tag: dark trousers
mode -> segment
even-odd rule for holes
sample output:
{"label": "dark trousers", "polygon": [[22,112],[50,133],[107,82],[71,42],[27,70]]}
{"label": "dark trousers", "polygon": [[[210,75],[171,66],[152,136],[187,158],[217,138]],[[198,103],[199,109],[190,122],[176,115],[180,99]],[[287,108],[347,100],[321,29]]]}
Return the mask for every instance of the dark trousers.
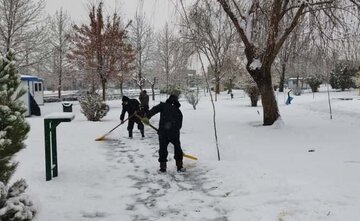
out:
{"label": "dark trousers", "polygon": [[159,157],[158,161],[161,162],[167,162],[167,158],[168,154],[167,147],[169,143],[172,143],[174,146],[174,159],[177,161],[181,161],[182,163],[183,157],[183,153],[181,148],[180,139],[180,132],[169,132],[159,131],[159,142],[160,146],[159,153]]}
{"label": "dark trousers", "polygon": [[133,117],[134,118],[129,119],[127,129],[129,131],[129,135],[131,132],[131,135],[134,127],[134,124],[137,123],[137,127],[141,132],[143,135],[144,131],[144,127],[143,123],[139,120],[138,120]]}
{"label": "dark trousers", "polygon": [[147,105],[142,105],[140,111],[140,116],[146,116],[146,115],[149,111],[149,106]]}

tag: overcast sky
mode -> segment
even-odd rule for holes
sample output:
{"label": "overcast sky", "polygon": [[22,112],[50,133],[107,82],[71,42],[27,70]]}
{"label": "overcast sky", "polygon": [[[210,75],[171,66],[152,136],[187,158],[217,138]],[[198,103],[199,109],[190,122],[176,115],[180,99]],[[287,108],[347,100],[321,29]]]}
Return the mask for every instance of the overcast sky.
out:
{"label": "overcast sky", "polygon": [[[174,25],[177,12],[176,10],[180,10],[179,8],[179,0],[143,0],[143,11],[146,15],[150,24],[155,28],[155,31],[158,31],[163,28],[166,21],[170,25]],[[48,14],[52,15],[56,14],[54,13],[61,8],[69,14],[73,21],[79,24],[88,22],[88,8],[89,2],[93,2],[97,0],[45,0],[46,4],[46,8],[45,9]],[[136,11],[139,7],[140,0],[103,0],[105,7],[105,12],[109,13],[113,12],[114,8],[119,9],[122,15],[128,20],[132,19],[134,16]],[[198,70],[201,68],[197,59],[192,59],[190,64],[190,68]],[[187,5],[193,1],[191,0],[184,0],[184,4]],[[177,8],[175,4],[178,4]]]}
{"label": "overcast sky", "polygon": [[[167,20],[170,25],[173,21],[174,22],[172,18],[174,18],[175,8],[173,2],[176,2],[178,0],[143,0],[143,10],[146,14],[151,25],[157,29],[161,29]],[[88,16],[88,6],[89,2],[94,2],[94,0],[45,0],[46,4],[46,12],[52,15],[58,10],[62,7],[71,17],[74,22],[87,22]],[[140,4],[141,0],[104,0],[105,7],[106,12],[109,13],[113,12],[114,8],[118,8],[124,17],[129,20],[134,16],[136,11]]]}

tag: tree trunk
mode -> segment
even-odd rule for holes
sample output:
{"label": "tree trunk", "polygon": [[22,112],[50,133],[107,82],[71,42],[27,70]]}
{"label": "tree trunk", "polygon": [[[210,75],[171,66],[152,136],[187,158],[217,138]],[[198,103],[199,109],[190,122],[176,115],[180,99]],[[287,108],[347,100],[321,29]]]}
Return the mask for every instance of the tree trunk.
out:
{"label": "tree trunk", "polygon": [[121,81],[120,84],[120,92],[122,98],[123,96],[123,81]]}
{"label": "tree trunk", "polygon": [[155,98],[155,88],[154,90],[156,82],[156,77],[154,77],[153,82],[151,85],[152,93],[152,99],[154,102]]}
{"label": "tree trunk", "polygon": [[151,85],[152,93],[152,99],[154,102],[155,98],[155,91],[154,90],[155,84],[153,84]]}
{"label": "tree trunk", "polygon": [[93,70],[91,70],[91,86],[90,91],[91,89],[91,94],[94,94],[96,90],[95,83],[95,74]]}
{"label": "tree trunk", "polygon": [[[58,56],[59,60],[59,73],[58,78],[59,76],[58,82],[59,80],[58,96],[59,100],[61,97],[62,83],[63,71],[62,67],[63,63],[63,42],[62,37],[63,33],[62,32],[63,30],[61,24],[59,27],[59,35],[60,37],[59,42],[59,46],[56,48],[59,54]],[[61,19],[60,17],[60,21],[61,23]]]}
{"label": "tree trunk", "polygon": [[59,77],[58,82],[58,97],[60,100],[61,97],[61,93],[62,88],[61,84],[62,86],[61,77]]}
{"label": "tree trunk", "polygon": [[251,106],[253,107],[257,107],[258,97],[251,96],[250,98],[251,100]]}
{"label": "tree trunk", "polygon": [[215,87],[216,89],[215,90],[216,94],[220,94],[220,78],[218,77],[216,77],[216,83]]}
{"label": "tree trunk", "polygon": [[264,70],[266,73],[262,73],[263,79],[259,80],[256,82],[258,86],[261,96],[261,100],[263,108],[263,126],[272,125],[280,116],[275,96],[272,85],[270,69],[268,71]]}
{"label": "tree trunk", "polygon": [[139,82],[138,83],[140,84],[138,84],[140,91],[144,90],[142,88],[142,71],[140,68],[138,76]]}
{"label": "tree trunk", "polygon": [[58,96],[59,100],[61,98],[62,84],[62,64],[61,60],[62,58],[60,54],[59,67],[59,69],[58,78],[59,76],[58,81]]}
{"label": "tree trunk", "polygon": [[92,78],[91,87],[91,93],[94,94],[96,90],[95,84],[95,80],[93,76]]}
{"label": "tree trunk", "polygon": [[282,71],[280,75],[279,90],[279,92],[284,92],[285,75],[286,69],[286,65],[284,62],[282,65]]}
{"label": "tree trunk", "polygon": [[106,80],[102,80],[101,82],[102,88],[102,97],[103,101],[106,101]]}
{"label": "tree trunk", "polygon": [[233,84],[232,81],[233,83],[233,78],[231,78],[230,77],[229,82],[228,94],[232,93]]}

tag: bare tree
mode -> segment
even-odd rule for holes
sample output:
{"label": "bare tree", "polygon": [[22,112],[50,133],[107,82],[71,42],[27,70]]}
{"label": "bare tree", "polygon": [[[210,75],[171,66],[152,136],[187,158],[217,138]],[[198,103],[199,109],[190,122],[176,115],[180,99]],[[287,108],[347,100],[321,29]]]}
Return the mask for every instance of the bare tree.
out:
{"label": "bare tree", "polygon": [[[246,1],[240,0],[217,0],[231,20],[240,38],[245,46],[245,54],[247,58],[247,70],[256,83],[260,91],[263,108],[264,118],[264,125],[271,125],[277,120],[280,115],[272,86],[271,68],[274,60],[288,37],[298,24],[308,13],[322,19],[324,23],[328,22],[327,28],[331,24],[346,24],[346,20],[342,16],[338,16],[338,11],[344,9],[351,10],[349,7],[350,1],[346,2],[338,0],[301,0],[297,1],[281,0],[275,0],[271,1],[261,0]],[[264,34],[259,37],[253,33],[261,30]]]}
{"label": "bare tree", "polygon": [[231,46],[229,50],[228,54],[225,58],[223,66],[221,70],[226,76],[226,80],[224,76],[223,82],[224,81],[225,81],[225,85],[228,89],[228,93],[231,93],[233,88],[235,84],[240,82],[240,80],[246,72],[245,66],[245,62],[243,62],[247,59],[240,53],[244,45],[234,42]]}
{"label": "bare tree", "polygon": [[[216,109],[213,97],[211,91],[209,91],[211,103],[212,103],[213,114],[213,118],[214,134],[216,147],[218,159],[220,162],[221,157],[220,156],[220,151],[219,142],[217,134],[216,117]],[[199,42],[195,41],[194,44],[196,53],[200,62],[203,75],[206,82],[207,88],[210,88],[210,85],[208,77],[206,72],[204,63],[202,58],[201,55],[200,49]],[[185,8],[184,4],[182,0],[180,0],[180,4],[183,12],[182,19],[186,22],[187,32],[190,32],[190,36],[195,36],[195,30],[191,28],[190,21],[190,20],[185,9]]]}
{"label": "bare tree", "polygon": [[170,82],[175,85],[177,84],[180,85],[184,77],[185,70],[187,69],[188,61],[190,56],[193,52],[190,47],[189,43],[183,41],[180,36],[176,36],[173,31],[169,27],[167,23],[166,23],[162,31],[158,35],[157,39],[156,62],[157,68],[160,69],[160,76],[166,75],[166,88],[167,94],[169,91],[169,86]]}
{"label": "bare tree", "polygon": [[144,76],[144,72],[148,70],[149,61],[151,60],[151,52],[153,49],[153,33],[151,28],[149,24],[147,23],[145,15],[137,11],[135,17],[130,26],[130,40],[133,47],[135,51],[135,70],[136,76],[134,79],[138,87],[142,90],[145,82]]}
{"label": "bare tree", "polygon": [[156,77],[152,77],[154,78],[150,80],[151,79],[146,79],[149,83],[151,85],[152,95],[152,99],[154,102],[155,98],[155,86],[157,82],[157,78]]}
{"label": "bare tree", "polygon": [[44,0],[34,2],[33,0],[0,0],[0,52],[3,56],[10,48],[16,50],[17,62],[21,72],[28,71],[30,67],[33,67],[38,64],[41,60],[45,59],[49,52],[40,47],[48,40],[45,34],[46,29],[40,24],[43,20],[43,10],[45,5]]}
{"label": "bare tree", "polygon": [[200,51],[206,56],[210,64],[209,71],[214,75],[215,89],[215,101],[217,100],[217,96],[220,92],[220,82],[226,73],[222,71],[226,58],[228,55],[231,44],[233,41],[235,36],[235,32],[231,23],[223,11],[219,6],[210,3],[210,0],[205,0],[203,1],[197,1],[191,9],[189,19],[191,27],[194,31],[192,36],[189,36],[190,40],[195,41],[198,43]]}
{"label": "bare tree", "polygon": [[50,37],[50,41],[53,48],[53,54],[52,52],[53,60],[53,76],[56,76],[58,80],[58,98],[61,98],[62,84],[63,79],[65,74],[68,70],[70,63],[67,56],[70,50],[70,46],[69,33],[71,27],[70,24],[70,17],[61,9],[57,11],[51,21]]}
{"label": "bare tree", "polygon": [[[306,33],[304,28],[298,26],[290,35],[279,52],[273,64],[279,75],[279,92],[284,92],[284,85],[286,78],[286,74],[288,70],[289,66],[292,66],[300,56],[306,57],[307,55],[303,52],[307,51],[310,40],[311,32],[307,31]],[[299,61],[303,59],[300,58]]]}

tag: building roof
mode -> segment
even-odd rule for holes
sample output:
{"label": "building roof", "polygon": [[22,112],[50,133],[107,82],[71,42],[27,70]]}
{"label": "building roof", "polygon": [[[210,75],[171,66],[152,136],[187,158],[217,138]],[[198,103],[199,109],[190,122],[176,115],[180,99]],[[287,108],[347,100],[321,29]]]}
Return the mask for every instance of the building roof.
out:
{"label": "building roof", "polygon": [[43,82],[43,79],[36,76],[25,75],[21,75],[21,80],[28,81],[39,81]]}

